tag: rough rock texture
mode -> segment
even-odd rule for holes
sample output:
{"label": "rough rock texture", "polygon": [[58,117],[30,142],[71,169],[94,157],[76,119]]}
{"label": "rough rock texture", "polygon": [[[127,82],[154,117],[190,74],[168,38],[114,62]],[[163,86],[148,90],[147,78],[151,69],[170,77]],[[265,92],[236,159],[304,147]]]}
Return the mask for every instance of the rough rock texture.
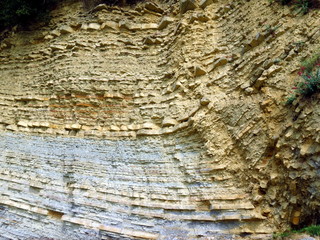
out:
{"label": "rough rock texture", "polygon": [[[203,151],[201,138],[195,133],[182,133],[163,137],[145,137],[136,139],[110,140],[85,140],[76,138],[48,137],[28,137],[23,135],[5,134],[1,136],[1,149],[4,149],[1,174],[1,201],[3,205],[1,212],[4,232],[1,237],[15,238],[22,233],[26,238],[47,237],[58,239],[95,239],[99,236],[118,238],[135,237],[150,239],[182,237],[188,235],[189,237],[204,236],[217,232],[226,232],[245,227],[247,221],[257,221],[262,218],[255,213],[254,208],[244,191],[236,188],[225,181],[220,180],[212,181],[212,178],[221,178],[220,173],[225,167],[211,162]],[[90,231],[85,228],[95,229]]]}
{"label": "rough rock texture", "polygon": [[320,112],[318,96],[308,101],[297,102],[290,108],[282,104],[294,81],[301,58],[310,56],[320,48],[319,11],[314,11],[304,16],[296,16],[287,8],[267,1],[219,1],[191,2],[195,5],[187,9],[185,5],[189,1],[140,3],[135,7],[122,8],[100,5],[84,14],[80,3],[74,1],[63,4],[52,13],[53,18],[49,25],[33,31],[13,33],[1,43],[0,128],[0,165],[0,239],[111,239],[191,239],[214,236],[218,233],[269,233],[286,228],[290,223],[311,222],[319,212],[320,174],[318,124]]}

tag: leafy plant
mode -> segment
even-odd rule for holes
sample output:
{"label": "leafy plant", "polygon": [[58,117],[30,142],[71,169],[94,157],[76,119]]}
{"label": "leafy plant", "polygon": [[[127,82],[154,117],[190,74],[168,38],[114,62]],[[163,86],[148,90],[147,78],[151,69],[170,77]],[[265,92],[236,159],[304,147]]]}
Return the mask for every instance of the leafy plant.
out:
{"label": "leafy plant", "polygon": [[295,6],[295,7],[297,11],[303,13],[301,14],[306,14],[308,12],[309,8],[309,1],[307,0],[297,0],[294,2]]}
{"label": "leafy plant", "polygon": [[[8,27],[11,27],[15,25],[26,25],[33,21],[37,20],[43,21],[48,18],[48,14],[50,10],[59,0],[0,0],[0,31]],[[104,3],[110,5],[128,5],[135,4],[141,0],[82,0],[85,9],[89,10],[100,3]]]}
{"label": "leafy plant", "polygon": [[315,8],[319,8],[320,6],[320,1],[318,0],[271,0],[273,3],[273,1],[278,2],[283,5],[293,5],[298,13],[306,14],[309,10]]}
{"label": "leafy plant", "polygon": [[305,69],[305,72],[311,72],[314,67],[315,66],[320,63],[320,53],[317,53],[315,54],[311,57],[305,60],[301,63],[302,67],[306,68]]}
{"label": "leafy plant", "polygon": [[293,93],[289,96],[286,99],[285,103],[286,105],[290,105],[298,98],[307,98],[318,92],[320,92],[320,55],[314,55],[313,57],[303,62],[302,65],[301,69],[298,73],[300,77],[300,79],[293,88]]}
{"label": "leafy plant", "polygon": [[286,98],[285,104],[287,105],[291,105],[297,98],[298,97],[294,94],[292,94]]}
{"label": "leafy plant", "polygon": [[55,4],[57,0],[0,0],[0,30],[18,24],[28,24],[32,20],[36,19],[40,19],[48,13],[48,9],[54,4]]}
{"label": "leafy plant", "polygon": [[305,97],[309,97],[320,89],[320,68],[316,68],[318,69],[314,72],[316,73],[310,73],[306,75],[301,75],[301,76],[304,81],[298,83],[296,87],[296,89],[297,93]]}

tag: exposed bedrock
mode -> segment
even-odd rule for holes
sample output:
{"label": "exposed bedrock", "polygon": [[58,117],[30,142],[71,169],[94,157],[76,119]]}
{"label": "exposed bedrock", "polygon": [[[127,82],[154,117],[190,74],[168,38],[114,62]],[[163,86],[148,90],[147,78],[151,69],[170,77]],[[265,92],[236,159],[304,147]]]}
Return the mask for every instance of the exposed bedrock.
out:
{"label": "exposed bedrock", "polygon": [[315,10],[304,16],[297,16],[289,8],[267,1],[152,1],[122,8],[100,5],[85,13],[79,1],[65,1],[52,12],[52,19],[47,26],[30,27],[30,31],[13,31],[0,43],[0,166],[0,239],[194,239],[222,234],[268,234],[285,229],[292,225],[316,223],[319,212],[320,174],[319,102],[317,94],[312,99],[297,101],[290,107],[283,104],[297,77],[301,59],[312,56],[320,47],[319,12]]}
{"label": "exposed bedrock", "polygon": [[47,237],[57,239],[95,239],[108,236],[116,238],[133,237],[149,239],[183,237],[196,237],[212,235],[217,232],[224,233],[248,229],[254,221],[256,232],[263,217],[256,213],[244,189],[237,188],[222,178],[225,167],[215,163],[206,155],[202,140],[196,132],[183,131],[182,133],[166,137],[143,137],[135,139],[103,140],[88,140],[76,138],[27,136],[18,134],[2,134],[1,139],[1,148],[5,149],[1,155],[1,220],[3,232],[1,236],[15,239],[22,234],[26,238],[34,238]]}

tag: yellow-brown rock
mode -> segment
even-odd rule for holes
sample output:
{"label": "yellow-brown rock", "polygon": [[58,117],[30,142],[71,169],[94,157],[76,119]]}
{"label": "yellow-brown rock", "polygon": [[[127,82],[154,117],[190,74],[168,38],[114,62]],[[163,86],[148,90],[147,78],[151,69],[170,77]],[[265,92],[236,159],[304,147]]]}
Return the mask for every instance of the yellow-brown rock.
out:
{"label": "yellow-brown rock", "polygon": [[269,0],[253,1],[177,1],[143,1],[135,6],[120,7],[100,5],[89,12],[83,11],[81,1],[65,1],[54,10],[49,25],[30,32],[16,32],[7,36],[0,45],[0,132],[0,239],[166,239],[223,239],[224,234],[230,239],[232,234],[263,234],[265,240],[274,232],[288,228],[290,223],[297,225],[311,222],[319,212],[320,196],[320,178],[319,96],[298,100],[290,107],[283,104],[297,77],[301,59],[309,57],[320,49],[319,9],[302,16],[296,16],[285,6],[270,4]]}

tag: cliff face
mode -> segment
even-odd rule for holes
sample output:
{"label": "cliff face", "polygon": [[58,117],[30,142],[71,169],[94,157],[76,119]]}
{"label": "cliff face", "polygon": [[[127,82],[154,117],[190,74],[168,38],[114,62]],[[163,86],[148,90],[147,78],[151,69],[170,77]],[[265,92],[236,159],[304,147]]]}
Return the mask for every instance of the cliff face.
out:
{"label": "cliff face", "polygon": [[92,10],[90,14],[84,14],[80,2],[66,2],[52,12],[53,17],[49,25],[34,31],[13,33],[1,43],[0,128],[0,165],[0,239],[52,238],[57,239],[190,239],[214,236],[218,233],[270,233],[300,222],[311,222],[319,212],[319,152],[318,121],[320,112],[318,97],[296,103],[291,107],[284,106],[284,101],[296,78],[301,58],[310,56],[320,48],[319,12],[314,11],[304,16],[295,16],[288,8],[270,4],[268,0],[256,1],[222,1],[203,1],[194,5],[190,2],[149,2],[122,8],[101,5]]}

